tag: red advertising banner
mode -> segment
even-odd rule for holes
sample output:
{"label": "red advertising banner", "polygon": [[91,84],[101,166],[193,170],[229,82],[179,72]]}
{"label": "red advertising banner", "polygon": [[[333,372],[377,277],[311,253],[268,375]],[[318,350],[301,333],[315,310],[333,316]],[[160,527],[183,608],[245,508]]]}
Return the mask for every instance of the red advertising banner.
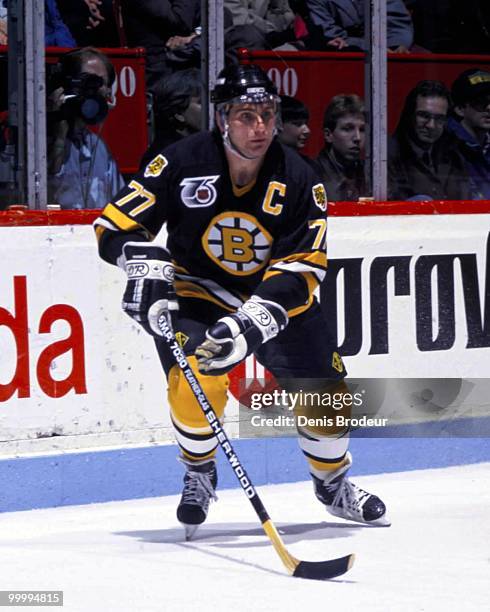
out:
{"label": "red advertising banner", "polygon": [[[364,64],[365,58],[363,53],[291,52],[275,52],[242,50],[241,62],[253,62],[265,69],[278,88],[279,93],[299,98],[308,107],[311,116],[310,120],[311,136],[305,148],[305,153],[315,157],[323,146],[323,116],[326,105],[334,95],[351,92],[364,97]],[[469,68],[482,68],[490,71],[490,55],[406,54],[391,54],[388,58],[388,128],[390,133],[395,128],[407,94],[421,79],[441,80],[449,87],[459,74]]]}

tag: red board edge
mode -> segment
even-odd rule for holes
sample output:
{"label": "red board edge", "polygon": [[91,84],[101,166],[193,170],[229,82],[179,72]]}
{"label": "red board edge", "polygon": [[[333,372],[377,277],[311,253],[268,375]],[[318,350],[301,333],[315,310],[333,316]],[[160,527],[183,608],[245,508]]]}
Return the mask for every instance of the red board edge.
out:
{"label": "red board edge", "polygon": [[[413,202],[401,201],[371,202],[330,202],[328,208],[328,215],[334,217],[387,216],[442,214],[446,215],[465,214],[490,214],[490,200],[472,201],[431,201]],[[0,212],[0,226],[49,226],[72,225],[90,225],[100,214],[101,210],[65,210],[53,211],[8,210]]]}

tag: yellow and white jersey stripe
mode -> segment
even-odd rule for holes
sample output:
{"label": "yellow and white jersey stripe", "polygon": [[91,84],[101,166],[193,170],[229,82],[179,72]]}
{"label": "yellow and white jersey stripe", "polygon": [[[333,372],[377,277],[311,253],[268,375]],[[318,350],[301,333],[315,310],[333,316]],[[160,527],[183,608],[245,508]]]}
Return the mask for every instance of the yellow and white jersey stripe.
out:
{"label": "yellow and white jersey stripe", "polygon": [[326,272],[327,262],[326,252],[316,251],[310,253],[302,253],[289,256],[279,260],[271,260],[270,265],[265,277],[273,271],[281,272],[298,273],[303,274],[308,273],[313,275],[319,283],[323,280]]}
{"label": "yellow and white jersey stripe", "polygon": [[95,224],[101,256],[114,265],[118,262],[124,242],[130,240],[152,240],[166,223],[168,236],[167,245],[177,265],[176,288],[178,295],[209,300],[229,311],[236,310],[250,296],[254,294],[278,303],[293,317],[311,306],[315,289],[325,275],[326,263],[327,203],[325,190],[312,169],[291,150],[274,141],[269,148],[257,177],[242,188],[233,184],[221,138],[218,134],[203,132],[182,140],[164,150],[119,193],[114,201],[108,204]]}

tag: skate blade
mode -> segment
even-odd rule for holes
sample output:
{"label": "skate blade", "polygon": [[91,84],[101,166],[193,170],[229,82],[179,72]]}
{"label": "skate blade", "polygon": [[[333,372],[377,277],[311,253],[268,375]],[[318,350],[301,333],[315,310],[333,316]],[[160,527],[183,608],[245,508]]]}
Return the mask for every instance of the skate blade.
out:
{"label": "skate blade", "polygon": [[181,523],[184,529],[185,535],[185,539],[186,541],[190,541],[193,537],[197,530],[199,526],[200,525],[192,525]]}
{"label": "skate blade", "polygon": [[342,511],[332,507],[326,506],[328,512],[332,515],[341,518],[345,520],[350,521],[369,526],[382,527],[387,527],[391,526],[391,522],[385,514],[378,518],[372,521],[368,521],[349,515],[345,515]]}
{"label": "skate blade", "polygon": [[366,522],[366,524],[370,525],[383,527],[387,527],[391,526],[391,521],[386,517],[388,516],[384,515],[374,521]]}

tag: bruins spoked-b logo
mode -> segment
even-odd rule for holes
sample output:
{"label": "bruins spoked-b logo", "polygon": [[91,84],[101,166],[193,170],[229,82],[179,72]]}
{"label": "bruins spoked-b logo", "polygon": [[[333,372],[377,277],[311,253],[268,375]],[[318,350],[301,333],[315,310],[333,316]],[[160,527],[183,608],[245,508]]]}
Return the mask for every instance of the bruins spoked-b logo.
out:
{"label": "bruins spoked-b logo", "polygon": [[220,214],[213,218],[202,237],[202,244],[206,253],[216,264],[229,273],[241,276],[250,275],[256,273],[268,263],[273,240],[271,235],[253,216],[246,213],[229,211]]}
{"label": "bruins spoked-b logo", "polygon": [[164,169],[168,165],[168,161],[162,154],[158,154],[146,167],[144,173],[144,177],[148,178],[149,177],[155,177],[153,178],[159,177]]}
{"label": "bruins spoked-b logo", "polygon": [[312,193],[315,204],[320,209],[325,212],[327,209],[327,197],[324,185],[321,183],[316,183],[312,188]]}
{"label": "bruins spoked-b logo", "polygon": [[211,206],[215,201],[217,196],[217,192],[214,184],[219,177],[219,175],[211,176],[191,177],[183,179],[180,184],[182,188],[181,193],[182,202],[190,208]]}

